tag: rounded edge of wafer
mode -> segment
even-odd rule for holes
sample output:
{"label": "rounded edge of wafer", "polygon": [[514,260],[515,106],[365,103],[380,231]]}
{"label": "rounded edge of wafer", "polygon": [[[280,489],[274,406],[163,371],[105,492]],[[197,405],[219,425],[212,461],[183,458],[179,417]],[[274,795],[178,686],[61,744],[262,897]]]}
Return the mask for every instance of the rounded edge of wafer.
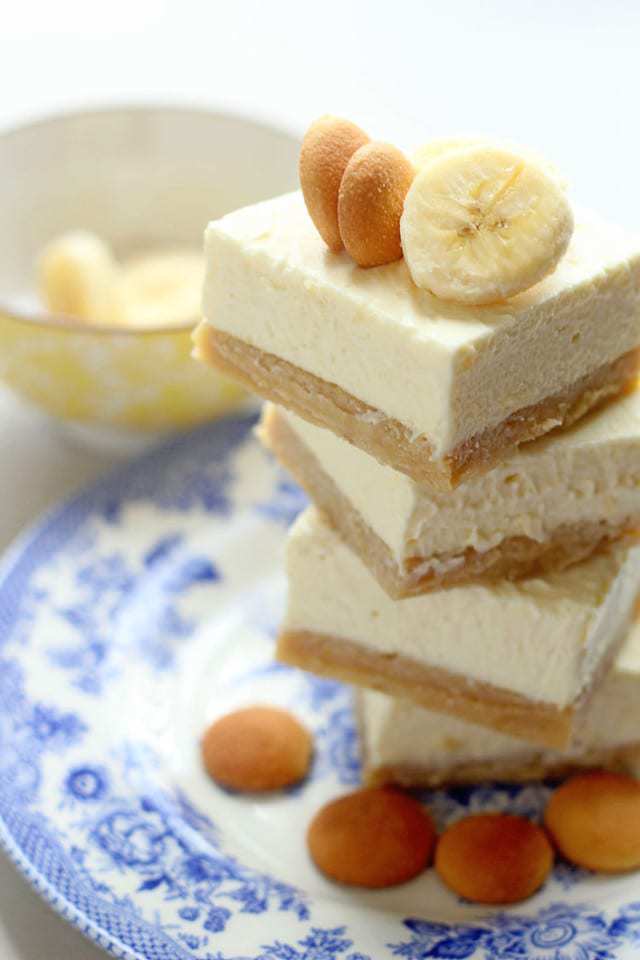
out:
{"label": "rounded edge of wafer", "polygon": [[400,224],[405,198],[417,171],[401,150],[391,144],[374,141],[360,147],[349,160],[341,182],[338,201],[338,220],[341,238],[347,251],[360,267],[380,266],[401,259],[403,255],[400,231]]}
{"label": "rounded edge of wafer", "polygon": [[346,885],[377,889],[401,884],[418,875],[430,864],[436,839],[436,831],[430,815],[418,801],[394,787],[364,788],[330,802],[319,810],[309,825],[307,839],[310,855],[317,868],[329,879]]}
{"label": "rounded edge of wafer", "polygon": [[502,905],[519,902],[533,895],[544,883],[553,865],[553,849],[544,830],[525,818],[503,813],[488,813],[466,817],[447,828],[439,839],[435,854],[435,868],[443,883],[456,894],[476,903]]}
{"label": "rounded edge of wafer", "polygon": [[302,780],[308,772],[313,750],[311,733],[288,711],[273,706],[253,705],[236,710],[217,719],[206,730],[201,741],[201,756],[206,771],[214,781],[225,788],[240,792],[269,792],[285,788]]}
{"label": "rounded edge of wafer", "polygon": [[344,249],[338,223],[338,199],[341,181],[352,154],[369,141],[368,135],[355,124],[350,121],[330,115],[324,115],[312,123],[303,138],[299,159],[299,180],[307,210],[316,228],[331,251],[338,252]]}

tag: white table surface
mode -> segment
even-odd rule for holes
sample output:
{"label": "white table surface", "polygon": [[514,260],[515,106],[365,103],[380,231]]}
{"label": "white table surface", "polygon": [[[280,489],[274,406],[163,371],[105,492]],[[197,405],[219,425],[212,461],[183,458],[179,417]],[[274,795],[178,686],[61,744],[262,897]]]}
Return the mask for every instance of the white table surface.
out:
{"label": "white table surface", "polygon": [[[118,102],[191,102],[217,105],[274,118],[298,130],[320,113],[331,112],[353,117],[377,137],[412,146],[435,135],[486,133],[528,142],[557,162],[575,186],[576,197],[631,227],[640,227],[640,195],[637,172],[640,150],[640,125],[637,120],[637,92],[640,87],[640,4],[635,0],[329,0],[316,5],[299,0],[226,0],[118,0],[97,4],[79,0],[22,0],[1,7],[0,128],[64,108]],[[107,460],[70,446],[50,424],[0,392],[0,548],[47,506],[93,478],[110,465]],[[104,956],[49,911],[5,862],[0,859],[0,960],[87,960]]]}

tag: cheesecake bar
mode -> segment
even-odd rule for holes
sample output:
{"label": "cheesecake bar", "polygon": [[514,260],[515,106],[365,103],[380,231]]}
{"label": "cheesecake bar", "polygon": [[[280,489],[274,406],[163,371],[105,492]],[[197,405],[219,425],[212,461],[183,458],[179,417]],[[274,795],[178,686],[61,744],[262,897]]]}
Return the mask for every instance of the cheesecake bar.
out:
{"label": "cheesecake bar", "polygon": [[357,712],[363,763],[363,780],[369,785],[396,783],[405,786],[435,787],[446,784],[473,783],[490,780],[520,781],[565,775],[579,769],[599,767],[635,772],[640,762],[640,626],[636,623],[609,673],[595,693],[584,715],[584,722],[570,748],[562,751],[535,748],[507,735],[452,717],[426,710],[406,700],[395,699],[375,691],[360,690],[357,699]]}
{"label": "cheesecake bar", "polygon": [[435,491],[389,468],[336,435],[271,404],[265,408],[259,435],[306,491],[329,522],[369,568],[387,592],[397,598],[472,581],[503,578],[516,579],[570,566],[617,538],[634,535],[640,524],[640,390],[634,390],[568,428],[527,444],[489,472],[470,479],[453,491]]}
{"label": "cheesecake bar", "polygon": [[579,216],[570,246],[554,273],[530,289],[496,305],[470,306],[442,300],[414,285],[404,260],[369,269],[357,267],[346,253],[329,253],[312,223],[299,192],[239,210],[209,225],[206,234],[207,269],[203,305],[204,320],[196,334],[197,355],[266,397],[350,441],[384,463],[422,483],[438,489],[452,489],[466,476],[492,466],[514,447],[574,421],[628,384],[637,374],[640,340],[640,242],[589,214]]}
{"label": "cheesecake bar", "polygon": [[610,667],[626,636],[640,584],[640,548],[620,545],[565,570],[548,574],[544,578],[468,585],[396,601],[389,597],[366,567],[312,507],[299,517],[289,537],[287,556],[289,587],[288,608],[278,642],[278,659],[314,672],[416,701],[420,705],[549,747],[566,748],[592,690]]}

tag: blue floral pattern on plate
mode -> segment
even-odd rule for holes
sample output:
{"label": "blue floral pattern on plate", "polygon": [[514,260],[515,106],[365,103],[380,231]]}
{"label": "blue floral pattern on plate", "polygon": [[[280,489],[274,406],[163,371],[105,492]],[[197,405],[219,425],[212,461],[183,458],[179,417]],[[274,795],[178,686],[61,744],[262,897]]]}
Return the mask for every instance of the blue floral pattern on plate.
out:
{"label": "blue floral pattern on plate", "polygon": [[[560,863],[545,890],[515,912],[490,913],[460,902],[441,888],[432,871],[396,891],[356,894],[329,887],[309,866],[303,845],[306,822],[325,799],[359,783],[358,743],[349,689],[274,663],[273,638],[281,612],[285,588],[280,559],[286,528],[304,504],[304,497],[254,442],[251,418],[236,418],[196,431],[125,467],[48,516],[9,553],[0,578],[0,842],[33,885],[60,913],[114,956],[150,960],[365,960],[439,957],[490,960],[603,960],[636,955],[640,947],[640,885],[631,877],[606,881]],[[219,790],[206,780],[198,760],[197,738],[209,721],[234,705],[263,700],[293,708],[315,732],[316,754],[311,774],[301,786],[260,803]],[[504,809],[539,817],[549,791],[545,785],[499,785],[427,793],[423,796],[441,825],[471,810]]]}

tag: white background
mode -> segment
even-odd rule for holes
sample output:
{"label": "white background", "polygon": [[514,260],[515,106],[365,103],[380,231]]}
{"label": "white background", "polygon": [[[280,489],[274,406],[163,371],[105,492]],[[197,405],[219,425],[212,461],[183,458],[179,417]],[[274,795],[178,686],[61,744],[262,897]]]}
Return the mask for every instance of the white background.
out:
{"label": "white background", "polygon": [[[105,103],[151,101],[211,104],[271,118],[299,131],[319,113],[332,112],[352,117],[376,136],[410,148],[434,135],[486,133],[526,142],[555,160],[573,184],[577,198],[633,228],[640,228],[639,160],[640,4],[635,0],[453,0],[433,2],[415,0],[313,0],[244,2],[132,0],[66,2],[62,0],[0,0],[0,129],[54,110]],[[104,469],[107,462],[68,446],[40,418],[0,395],[0,546],[46,505]],[[7,864],[0,860],[0,957],[4,960],[86,960],[103,956],[44,908]],[[0,237],[0,255],[12,238]]]}

